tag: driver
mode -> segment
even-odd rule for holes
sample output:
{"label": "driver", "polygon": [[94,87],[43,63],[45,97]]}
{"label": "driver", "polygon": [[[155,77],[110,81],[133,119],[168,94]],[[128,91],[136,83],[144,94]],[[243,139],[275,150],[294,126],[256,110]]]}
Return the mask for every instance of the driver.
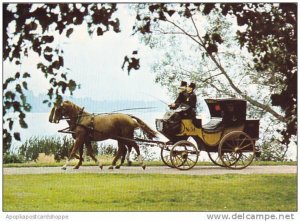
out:
{"label": "driver", "polygon": [[180,104],[184,102],[186,99],[187,82],[185,81],[181,81],[180,87],[177,89],[179,89],[179,93],[177,98],[174,103],[173,103],[167,106],[171,107],[169,108],[174,110],[177,109],[180,105]]}
{"label": "driver", "polygon": [[[192,119],[196,118],[196,111],[197,97],[195,93],[194,92],[196,86],[195,83],[190,83],[186,88],[186,90],[179,93],[178,97],[176,100],[174,104],[170,105],[170,108],[179,110],[180,108],[180,106],[186,106],[187,108],[183,111],[180,114],[181,117],[187,117]],[[183,81],[182,84],[180,85],[183,85]]]}
{"label": "driver", "polygon": [[197,97],[195,93],[194,92],[196,86],[195,83],[190,83],[190,84],[187,88],[186,96],[184,101],[181,103],[188,105],[190,107],[187,112],[187,114],[190,116],[188,117],[195,118],[196,116],[196,111]]}

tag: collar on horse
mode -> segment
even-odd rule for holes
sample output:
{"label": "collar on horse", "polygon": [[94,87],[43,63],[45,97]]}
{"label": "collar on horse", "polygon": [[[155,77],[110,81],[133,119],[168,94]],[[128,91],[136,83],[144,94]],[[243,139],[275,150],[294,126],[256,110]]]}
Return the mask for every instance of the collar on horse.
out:
{"label": "collar on horse", "polygon": [[[61,133],[66,133],[75,134],[74,130],[76,127],[77,126],[81,124],[79,124],[81,119],[83,115],[84,107],[80,109],[80,111],[77,116],[76,123],[73,125],[69,125],[69,127],[59,130],[57,131]],[[70,122],[71,118],[69,117],[65,117],[63,118],[62,119],[62,120],[66,120]],[[93,118],[92,119],[93,121]]]}

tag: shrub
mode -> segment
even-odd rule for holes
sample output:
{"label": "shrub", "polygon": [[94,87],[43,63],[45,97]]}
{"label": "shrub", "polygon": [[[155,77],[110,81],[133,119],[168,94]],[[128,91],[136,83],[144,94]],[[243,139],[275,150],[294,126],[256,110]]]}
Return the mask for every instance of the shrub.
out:
{"label": "shrub", "polygon": [[288,160],[286,154],[287,150],[288,147],[279,143],[275,143],[272,145],[269,144],[271,143],[263,143],[260,147],[261,154],[259,158],[260,161],[268,161],[281,162],[286,161]]}
{"label": "shrub", "polygon": [[[69,156],[70,151],[75,141],[74,139],[68,136],[59,137],[54,136],[50,137],[32,137],[24,142],[19,148],[19,152],[18,152],[20,156],[24,156],[24,161],[36,161],[38,157],[39,153],[44,153],[47,155],[53,154],[56,161],[64,160],[65,158]],[[92,142],[92,146],[94,155],[103,154],[110,154],[114,153],[115,149],[113,146],[104,144],[105,143],[100,143],[100,147],[96,142]],[[84,145],[84,156],[86,156],[86,149]]]}
{"label": "shrub", "polygon": [[98,154],[103,155],[116,155],[117,148],[110,144],[101,143],[97,145],[96,143],[95,143],[97,147],[96,149],[97,149]]}
{"label": "shrub", "polygon": [[5,152],[3,156],[3,164],[14,163],[21,163],[25,162],[24,156],[15,154],[16,153]]}
{"label": "shrub", "polygon": [[70,151],[74,143],[74,139],[70,138],[69,138],[66,136],[65,136],[59,141],[61,142],[57,143],[55,152],[53,153],[54,155],[54,159],[59,162],[59,161],[64,159],[69,156]]}
{"label": "shrub", "polygon": [[24,142],[19,148],[19,155],[23,155],[24,156],[26,161],[35,161],[38,157],[39,153],[46,153],[44,154],[49,155],[53,154],[56,161],[59,161],[67,156],[68,156],[70,148],[71,148],[74,143],[74,140],[65,136],[61,138],[57,137],[32,137]]}

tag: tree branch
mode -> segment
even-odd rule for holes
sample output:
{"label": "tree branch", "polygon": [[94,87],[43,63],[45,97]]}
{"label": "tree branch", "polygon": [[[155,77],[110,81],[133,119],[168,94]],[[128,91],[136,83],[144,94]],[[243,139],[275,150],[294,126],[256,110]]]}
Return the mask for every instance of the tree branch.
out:
{"label": "tree branch", "polygon": [[260,108],[268,112],[274,116],[274,117],[283,122],[286,122],[286,120],[283,116],[279,114],[275,111],[268,105],[263,104],[257,101],[246,95],[234,84],[232,80],[224,69],[220,63],[218,63],[214,56],[212,54],[208,53],[209,56],[216,65],[220,70],[227,80],[229,84],[232,88],[235,91],[246,100],[251,104]]}
{"label": "tree branch", "polygon": [[[195,39],[192,35],[188,33],[182,28],[174,22],[169,20],[165,20],[175,26],[177,28],[189,37],[195,42],[201,46],[206,52],[211,60],[215,63],[216,67],[221,71],[220,75],[223,74],[227,80],[231,88],[238,94],[254,106],[258,107],[274,116],[277,119],[283,122],[286,122],[286,119],[275,111],[268,105],[266,105],[255,100],[243,93],[234,83],[225,70],[222,66],[220,62],[218,62],[216,58],[210,53],[208,51],[204,44],[204,43],[199,34],[197,27],[193,18],[193,16],[191,16],[191,18],[192,22],[197,34],[197,36],[199,40]],[[216,88],[213,84],[209,84],[213,87]]]}
{"label": "tree branch", "polygon": [[201,42],[198,41],[193,37],[194,35],[187,33],[185,30],[175,23],[174,22],[167,19],[165,21],[169,22],[170,23],[180,30],[186,35],[189,37],[195,42],[201,46],[202,46]]}
{"label": "tree branch", "polygon": [[213,53],[209,53],[204,45],[202,40],[200,36],[199,37],[199,32],[195,23],[195,22],[192,15],[191,18],[191,19],[198,36],[199,40],[202,44],[200,44],[204,49],[215,64],[220,70],[221,72],[225,77],[234,91],[235,91],[241,96],[245,99],[251,104],[260,108],[268,112],[281,121],[285,122],[286,120],[285,118],[272,109],[269,105],[265,105],[257,101],[246,95],[234,84],[232,80],[229,76],[225,70],[222,66],[219,57],[219,63],[216,58],[216,57],[211,54]]}
{"label": "tree branch", "polygon": [[[157,32],[158,34],[171,35],[187,35],[185,33],[181,32],[168,32],[161,30],[153,30],[153,32]],[[191,35],[189,36],[196,37],[196,35],[195,35]]]}
{"label": "tree branch", "polygon": [[200,36],[199,31],[193,18],[193,16],[191,13],[191,17],[190,17],[192,21],[194,27],[196,31],[197,35],[198,38],[200,43],[202,44],[199,44],[203,47],[204,47],[204,43],[201,37]]}

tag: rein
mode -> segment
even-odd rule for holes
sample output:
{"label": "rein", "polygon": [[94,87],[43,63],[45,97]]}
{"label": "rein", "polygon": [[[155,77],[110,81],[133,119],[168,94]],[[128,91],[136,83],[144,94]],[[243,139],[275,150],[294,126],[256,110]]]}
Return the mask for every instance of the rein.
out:
{"label": "rein", "polygon": [[59,130],[58,131],[58,132],[63,133],[75,134],[75,132],[71,130],[70,129],[70,125],[69,127]]}

